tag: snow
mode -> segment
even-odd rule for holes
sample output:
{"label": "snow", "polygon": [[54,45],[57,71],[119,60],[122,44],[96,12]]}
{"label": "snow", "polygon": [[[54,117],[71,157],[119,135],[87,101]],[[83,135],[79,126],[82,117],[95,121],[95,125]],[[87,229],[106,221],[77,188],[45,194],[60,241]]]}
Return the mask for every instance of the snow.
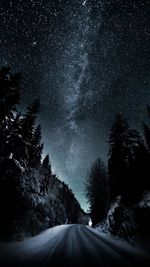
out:
{"label": "snow", "polygon": [[[38,253],[40,250],[42,254],[44,252],[46,248],[45,246],[48,242],[49,246],[53,246],[53,242],[60,234],[66,227],[66,225],[62,225],[64,226],[59,226],[52,228],[51,228],[36,236],[35,237],[27,238],[23,241],[6,243],[0,243],[0,252],[1,250],[0,259],[0,263],[3,259],[4,260],[6,253],[7,255],[7,260],[12,260],[12,258],[19,257],[30,257],[30,255],[34,256],[32,255],[38,254]],[[42,251],[41,247],[43,247],[44,251]]]}
{"label": "snow", "polygon": [[91,228],[92,224],[92,220],[90,218],[88,224]]}
{"label": "snow", "polygon": [[12,159],[13,157],[13,153],[10,153],[9,157],[7,158]]}
{"label": "snow", "polygon": [[139,249],[132,246],[126,242],[117,240],[103,233],[99,233],[95,232],[95,230],[88,226],[78,225],[62,225],[47,230],[40,234],[34,237],[18,242],[4,243],[0,243],[0,264],[3,263],[3,266],[12,266],[16,264],[19,266],[29,266],[30,262],[34,266],[57,266],[58,262],[62,266],[82,266],[86,266],[93,263],[94,267],[97,262],[98,266],[112,266],[113,262],[115,266],[132,266],[146,262],[150,263],[150,259],[148,255],[143,251]]}
{"label": "snow", "polygon": [[145,192],[143,195],[142,199],[141,200],[138,204],[137,206],[141,208],[150,208],[150,192]]}
{"label": "snow", "polygon": [[22,199],[25,204],[25,210],[23,206],[23,214],[21,218],[17,217],[13,223],[14,226],[12,232],[10,239],[21,240],[25,237],[36,235],[42,231],[54,226],[69,223],[76,223],[80,215],[84,215],[84,212],[82,211],[80,206],[67,186],[56,178],[56,176],[48,177],[46,178],[50,179],[49,191],[41,191],[41,183],[43,180],[43,174],[40,170],[36,169],[30,169],[29,173],[25,171],[20,178],[20,190]]}
{"label": "snow", "polygon": [[[101,231],[97,232],[97,233],[101,239],[102,237],[115,247],[118,247],[118,249],[120,248],[127,252],[139,255],[142,255],[147,256],[147,253],[146,253],[141,249],[130,244],[126,241],[124,240],[120,240],[113,237],[103,232],[99,232]],[[92,229],[90,230],[96,232],[94,231],[96,230]]]}
{"label": "snow", "polygon": [[[21,172],[22,174],[25,170],[23,166],[22,166],[18,160],[14,159],[14,162],[15,164]],[[11,152],[11,154],[12,154],[12,153]]]}
{"label": "snow", "polygon": [[150,192],[145,192],[138,203],[131,206],[126,206],[121,203],[121,198],[117,197],[116,201],[112,204],[108,212],[107,218],[96,226],[95,231],[98,233],[104,233],[110,236],[114,236],[116,240],[126,240],[131,244],[134,246],[139,246],[137,247],[142,248],[149,252],[150,248],[149,231],[150,216],[149,218],[150,212]]}
{"label": "snow", "polygon": [[56,201],[57,199],[57,195],[52,192],[51,193],[50,191],[49,196],[51,199]]}
{"label": "snow", "polygon": [[107,219],[102,222],[96,225],[94,229],[96,232],[104,233],[108,235],[110,235],[110,233],[108,229],[108,226]]}

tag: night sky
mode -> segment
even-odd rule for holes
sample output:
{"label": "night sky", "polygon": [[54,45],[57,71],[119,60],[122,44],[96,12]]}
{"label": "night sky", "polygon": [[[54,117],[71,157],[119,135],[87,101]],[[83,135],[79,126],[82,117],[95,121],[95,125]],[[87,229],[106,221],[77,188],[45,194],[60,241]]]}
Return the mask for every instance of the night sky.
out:
{"label": "night sky", "polygon": [[150,0],[133,0],[34,0],[0,0],[0,67],[10,65],[13,71],[23,72],[24,80],[21,105],[23,111],[27,104],[39,95],[41,102],[41,110],[39,119],[42,125],[42,130],[44,145],[44,154],[49,152],[54,172],[71,187],[83,208],[88,209],[84,195],[84,182],[91,164],[99,155],[106,161],[108,150],[107,143],[109,130],[115,113],[121,112],[129,118],[131,126],[137,129],[142,130],[142,121],[146,119],[145,105],[150,104]]}

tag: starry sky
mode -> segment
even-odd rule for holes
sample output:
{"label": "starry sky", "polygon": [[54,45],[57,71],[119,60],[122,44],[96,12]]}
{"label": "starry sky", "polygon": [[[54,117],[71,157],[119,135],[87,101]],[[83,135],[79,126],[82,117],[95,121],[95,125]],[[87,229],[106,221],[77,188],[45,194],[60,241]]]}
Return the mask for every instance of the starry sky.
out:
{"label": "starry sky", "polygon": [[150,0],[144,0],[18,0],[0,0],[0,66],[10,65],[13,71],[23,72],[24,79],[21,106],[22,111],[35,97],[40,97],[41,105],[39,119],[42,125],[42,132],[44,144],[44,154],[49,152],[54,172],[70,186],[84,209],[88,208],[84,194],[84,182],[92,162],[100,155],[105,162],[107,158],[108,148],[107,143],[109,131],[115,113],[121,112],[129,118],[131,126],[141,131],[142,127],[142,122],[146,117],[145,108],[150,102]]}

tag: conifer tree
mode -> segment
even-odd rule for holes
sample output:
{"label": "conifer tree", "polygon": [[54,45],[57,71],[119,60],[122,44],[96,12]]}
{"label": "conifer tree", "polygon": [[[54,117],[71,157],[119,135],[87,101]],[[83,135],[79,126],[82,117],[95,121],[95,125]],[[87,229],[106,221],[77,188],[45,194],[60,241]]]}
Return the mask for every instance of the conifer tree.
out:
{"label": "conifer tree", "polygon": [[134,153],[134,158],[133,162],[131,166],[129,180],[130,184],[129,182],[128,196],[129,204],[131,204],[135,203],[139,201],[144,191],[150,190],[149,168],[150,156],[148,151],[145,146],[144,142],[141,140],[135,148]]}
{"label": "conifer tree", "polygon": [[31,139],[31,144],[32,144],[29,150],[29,158],[30,166],[34,168],[39,168],[41,164],[42,153],[43,149],[43,144],[41,142],[42,139],[41,134],[41,125],[38,125],[35,129],[33,133],[32,140]]}
{"label": "conifer tree", "polygon": [[41,190],[45,192],[47,192],[49,188],[52,177],[51,165],[50,162],[49,155],[46,155],[44,159],[43,160],[41,168],[41,173],[43,176],[43,178],[41,182]]}
{"label": "conifer tree", "polygon": [[[25,115],[22,120],[22,137],[25,143],[25,149],[27,153],[26,152],[27,158],[25,159],[27,162],[28,166],[33,167],[32,164],[34,160],[33,158],[31,161],[32,149],[32,141],[33,141],[35,137],[36,125],[36,121],[37,115],[39,111],[40,105],[39,99],[37,99],[27,107],[27,111]],[[39,137],[40,139],[40,136]]]}
{"label": "conifer tree", "polygon": [[17,111],[17,104],[19,103],[20,97],[20,89],[21,75],[19,74],[12,74],[11,70],[10,69],[5,67],[0,70],[0,160],[5,159],[9,156],[9,150],[5,148],[8,140],[7,140],[10,135],[12,124],[13,121]]}
{"label": "conifer tree", "polygon": [[130,168],[135,156],[134,154],[135,148],[138,144],[140,138],[138,132],[134,130],[130,130],[127,119],[121,115],[117,115],[113,124],[111,130],[109,138],[109,152],[108,169],[110,186],[111,194],[111,199],[113,199],[117,196],[121,194],[122,198],[127,196],[130,185],[130,181],[131,177],[130,172]]}
{"label": "conifer tree", "polygon": [[90,174],[87,181],[86,188],[86,196],[90,205],[90,209],[91,213],[92,224],[95,225],[101,221],[105,218],[108,206],[108,189],[107,176],[106,172],[105,167],[101,159],[97,159],[93,164],[91,168]]}
{"label": "conifer tree", "polygon": [[[21,169],[19,163],[16,158],[18,153],[16,144],[19,136],[20,115],[19,114],[17,108],[20,99],[21,79],[21,74],[13,74],[10,69],[5,67],[0,70],[0,207],[2,218],[3,216],[4,225],[1,223],[5,227],[5,222],[8,222],[11,217],[15,215],[15,206],[17,202],[19,195],[19,189],[20,181],[19,177]],[[13,158],[15,153],[15,159]]]}
{"label": "conifer tree", "polygon": [[[149,128],[148,124],[144,123],[143,125],[144,131],[144,135],[147,148],[150,153],[150,126]],[[147,109],[148,116],[150,117],[150,106],[148,106]]]}
{"label": "conifer tree", "polygon": [[19,102],[20,98],[20,94],[21,86],[20,87],[21,81],[21,74],[17,73],[18,74],[13,74],[10,69],[9,67],[5,67],[0,70],[0,123],[1,121],[0,127],[2,127],[3,123],[7,121],[10,121],[13,117],[13,113],[17,111],[17,105]]}

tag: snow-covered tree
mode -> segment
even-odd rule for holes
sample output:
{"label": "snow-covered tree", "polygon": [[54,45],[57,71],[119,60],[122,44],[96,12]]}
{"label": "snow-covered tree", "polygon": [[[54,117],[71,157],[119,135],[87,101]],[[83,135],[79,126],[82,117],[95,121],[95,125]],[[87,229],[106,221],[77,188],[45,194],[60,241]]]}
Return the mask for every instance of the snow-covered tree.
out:
{"label": "snow-covered tree", "polygon": [[38,125],[34,130],[32,134],[31,145],[29,151],[29,162],[31,167],[36,168],[40,168],[41,164],[42,155],[43,149],[43,145],[41,141],[42,140],[41,133],[41,125]]}
{"label": "snow-covered tree", "polygon": [[10,134],[10,130],[11,130],[14,118],[16,116],[17,108],[17,104],[19,103],[20,97],[20,87],[21,75],[19,74],[12,74],[10,68],[2,68],[0,71],[0,160],[1,160],[8,157],[9,155],[9,151],[6,147],[8,140],[7,140]]}
{"label": "snow-covered tree", "polygon": [[39,110],[39,100],[35,100],[28,106],[25,114],[21,113],[18,106],[20,97],[21,82],[21,78],[20,74],[12,74],[9,68],[4,68],[0,70],[0,210],[1,214],[0,227],[0,236],[11,235],[19,229],[19,233],[23,231],[27,234],[34,234],[38,233],[44,229],[49,227],[68,222],[73,223],[77,222],[81,208],[74,195],[65,183],[63,183],[52,173],[50,160],[48,154],[41,163],[43,148],[41,133],[41,126],[37,124],[37,117]]}
{"label": "snow-covered tree", "polygon": [[[33,167],[32,165],[34,160],[34,158],[32,158],[32,154],[33,152],[34,146],[32,146],[32,141],[34,140],[35,142],[35,134],[37,134],[36,123],[37,115],[39,111],[40,105],[39,99],[35,99],[27,108],[27,111],[25,115],[23,116],[22,121],[22,137],[26,145],[25,149],[27,150],[27,158],[28,166]],[[40,133],[39,131],[39,136],[38,138],[40,139]],[[40,131],[40,129],[37,130]],[[40,142],[40,140],[38,141]]]}

